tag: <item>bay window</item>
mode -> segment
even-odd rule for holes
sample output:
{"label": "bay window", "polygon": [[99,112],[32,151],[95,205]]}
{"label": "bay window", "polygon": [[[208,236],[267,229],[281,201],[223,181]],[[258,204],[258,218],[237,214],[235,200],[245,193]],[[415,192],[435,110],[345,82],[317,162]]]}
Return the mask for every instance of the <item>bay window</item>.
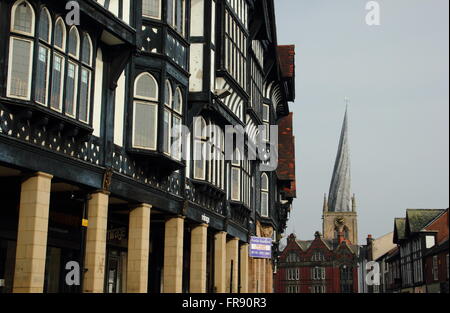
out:
{"label": "bay window", "polygon": [[[25,100],[31,100],[38,104],[85,123],[89,124],[91,95],[94,68],[93,63],[93,45],[89,35],[85,32],[81,37],[78,28],[73,25],[67,35],[66,25],[62,17],[57,18],[53,28],[52,16],[46,7],[41,8],[37,19],[32,7],[27,1],[19,0],[13,5],[11,13],[11,34],[10,38],[7,91],[7,97]],[[36,55],[32,54],[36,46]],[[34,91],[32,100],[32,91]]]}
{"label": "bay window", "polygon": [[158,84],[155,78],[150,73],[143,73],[137,77],[135,81],[133,113],[133,135],[132,144],[133,148],[136,148],[148,150],[156,150],[157,146],[157,134],[158,116],[157,118],[159,96],[158,98]]}

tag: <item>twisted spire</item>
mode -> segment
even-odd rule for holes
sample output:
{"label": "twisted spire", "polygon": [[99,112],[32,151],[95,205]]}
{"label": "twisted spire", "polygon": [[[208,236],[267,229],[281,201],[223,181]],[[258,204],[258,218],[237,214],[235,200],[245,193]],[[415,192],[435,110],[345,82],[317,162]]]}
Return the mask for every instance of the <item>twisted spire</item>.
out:
{"label": "twisted spire", "polygon": [[346,98],[347,106],[343,124],[340,139],[338,150],[335,163],[333,175],[330,187],[328,203],[328,210],[331,212],[349,212],[353,211],[352,205],[351,184],[350,159],[349,149],[348,128],[348,101]]}

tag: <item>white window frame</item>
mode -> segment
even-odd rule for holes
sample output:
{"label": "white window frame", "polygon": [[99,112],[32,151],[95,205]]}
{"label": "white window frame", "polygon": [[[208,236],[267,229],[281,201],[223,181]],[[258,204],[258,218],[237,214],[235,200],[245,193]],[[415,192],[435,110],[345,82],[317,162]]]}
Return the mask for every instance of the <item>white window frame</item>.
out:
{"label": "white window frame", "polygon": [[53,36],[55,36],[56,30],[58,26],[58,24],[61,24],[63,32],[62,35],[62,47],[60,47],[54,44],[55,49],[56,49],[64,53],[65,53],[67,41],[67,33],[66,26],[64,20],[60,17],[56,19]]}
{"label": "white window frame", "polygon": [[144,13],[144,9],[143,11],[144,5],[144,1],[146,1],[146,0],[142,0],[142,16],[146,18],[157,19],[157,20],[161,20],[162,16],[162,1],[160,0],[147,0],[148,1],[159,2],[159,7],[158,16],[152,16]]}
{"label": "white window frame", "polygon": [[[137,76],[134,82],[134,92],[133,97],[134,95],[133,106],[133,118],[132,141],[132,147],[138,149],[153,151],[157,151],[158,117],[159,85],[155,77],[151,73],[145,72]],[[153,138],[154,140],[154,146],[150,147],[145,147],[136,145],[135,142],[136,118],[136,105],[137,103],[156,107],[156,113],[153,120],[154,130]],[[149,76],[154,82],[156,86],[156,90],[155,97],[148,97],[137,94],[137,89],[138,81],[144,76]]]}
{"label": "white window frame", "polygon": [[[33,72],[32,71],[33,67],[34,51],[34,41],[29,39],[24,38],[15,36],[11,36],[10,39],[9,57],[8,66],[8,70],[7,93],[7,97],[12,98],[26,100],[31,100],[31,88]],[[14,40],[18,40],[30,43],[29,59],[28,78],[28,88],[26,96],[20,96],[11,94],[12,80],[12,65],[14,48]]]}
{"label": "white window frame", "polygon": [[[270,216],[270,210],[269,206],[270,202],[269,196],[270,184],[268,175],[266,173],[262,173],[261,176],[261,216],[266,218]],[[267,212],[263,212],[263,204],[262,206],[263,198],[263,194],[267,195],[267,202],[266,209],[267,207]],[[265,178],[267,182],[267,188],[263,187],[263,179]]]}
{"label": "white window frame", "polygon": [[51,99],[52,97],[52,90],[50,90],[50,92],[49,107],[53,110],[62,113],[64,104],[63,93],[64,95],[65,81],[65,66],[66,60],[65,56],[57,52],[54,52],[52,56],[52,68],[51,66],[52,76],[51,86],[53,89],[53,73],[55,61],[56,56],[57,57],[61,58],[61,64],[60,91],[58,96],[59,98],[59,108],[56,108],[52,107]]}
{"label": "white window frame", "polygon": [[[24,0],[24,1],[19,0],[14,3],[11,9],[11,15],[10,28],[11,34],[9,44],[8,76],[7,83],[7,97],[10,98],[25,100],[31,100],[31,93],[34,59],[34,41],[35,40],[14,35],[22,35],[32,37],[36,36],[35,35],[36,14],[32,5],[28,1]],[[26,42],[31,43],[29,53],[28,83],[28,88],[26,96],[20,96],[11,94],[12,80],[12,64],[14,49],[14,40],[20,40]],[[16,30],[14,27],[16,12],[19,5],[23,4],[23,2],[27,4],[31,10],[31,27],[30,32],[25,32],[20,30]]]}
{"label": "white window frame", "polygon": [[[68,37],[68,49],[67,53],[69,56],[78,60],[80,56],[80,46],[81,38],[78,30],[76,26],[72,26],[69,30]],[[71,34],[73,30],[75,30],[76,38],[76,54],[72,54],[70,51],[70,42]]]}

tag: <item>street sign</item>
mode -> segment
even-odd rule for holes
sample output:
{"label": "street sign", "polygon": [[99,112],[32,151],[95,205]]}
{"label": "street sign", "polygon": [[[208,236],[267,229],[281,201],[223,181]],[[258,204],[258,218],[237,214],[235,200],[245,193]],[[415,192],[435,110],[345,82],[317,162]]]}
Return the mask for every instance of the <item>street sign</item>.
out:
{"label": "street sign", "polygon": [[251,237],[250,246],[250,257],[256,258],[267,259],[271,259],[272,257],[272,238],[255,237]]}

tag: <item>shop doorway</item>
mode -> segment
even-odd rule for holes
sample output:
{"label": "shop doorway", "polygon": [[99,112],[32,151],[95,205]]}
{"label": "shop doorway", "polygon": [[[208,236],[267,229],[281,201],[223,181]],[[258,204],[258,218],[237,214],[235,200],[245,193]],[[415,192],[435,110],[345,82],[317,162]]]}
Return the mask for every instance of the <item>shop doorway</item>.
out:
{"label": "shop doorway", "polygon": [[107,257],[106,280],[106,293],[122,293],[126,292],[127,270],[127,252],[118,249],[110,248],[107,253]]}

